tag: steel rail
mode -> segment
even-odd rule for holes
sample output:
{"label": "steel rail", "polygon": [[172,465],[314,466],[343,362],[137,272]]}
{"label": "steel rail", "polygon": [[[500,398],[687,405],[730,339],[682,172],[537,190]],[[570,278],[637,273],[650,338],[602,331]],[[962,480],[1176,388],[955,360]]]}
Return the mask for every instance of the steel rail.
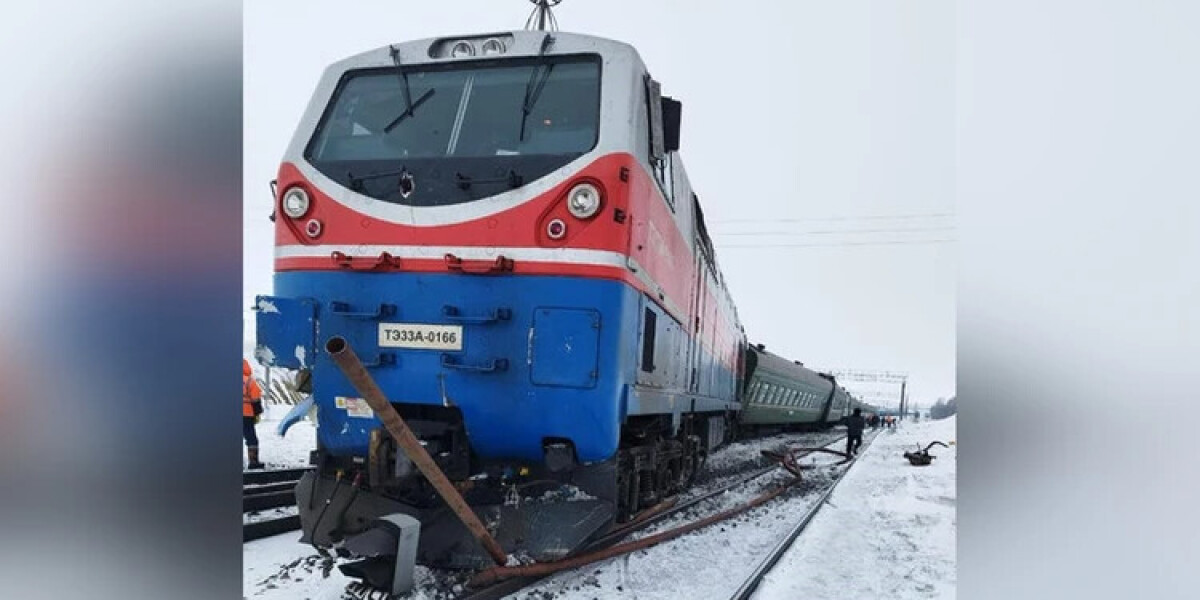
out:
{"label": "steel rail", "polygon": [[[685,510],[734,488],[745,484],[780,468],[780,464],[776,463],[756,470],[727,484],[639,521],[635,524],[620,528],[601,537],[580,549],[575,555],[584,555],[604,550],[613,546],[630,535],[643,530],[658,522],[680,513]],[[458,600],[497,600],[518,591],[552,575],[539,575],[519,576],[503,580],[460,596]],[[836,444],[846,438],[844,434],[822,445],[826,447]],[[797,452],[796,459],[812,453],[812,451]]]}
{"label": "steel rail", "polygon": [[243,496],[289,491],[293,491],[300,480],[291,480],[275,483],[257,485],[243,486]]}
{"label": "steel rail", "polygon": [[760,584],[762,580],[778,562],[799,536],[807,527],[819,511],[827,502],[830,496],[856,463],[858,458],[879,434],[875,433],[835,481],[829,486],[795,526],[780,540],[730,598],[730,600],[748,600]]}
{"label": "steel rail", "polygon": [[314,469],[311,467],[297,468],[273,470],[255,471],[243,471],[243,486],[252,485],[258,485],[283,482],[288,481],[297,481],[306,473]]}
{"label": "steel rail", "polygon": [[243,524],[243,543],[277,535],[291,531],[299,530],[301,526],[300,518],[297,514],[284,517]]}
{"label": "steel rail", "polygon": [[290,491],[282,491],[262,494],[248,494],[243,496],[243,513],[252,512],[281,507],[297,505],[294,492]]}

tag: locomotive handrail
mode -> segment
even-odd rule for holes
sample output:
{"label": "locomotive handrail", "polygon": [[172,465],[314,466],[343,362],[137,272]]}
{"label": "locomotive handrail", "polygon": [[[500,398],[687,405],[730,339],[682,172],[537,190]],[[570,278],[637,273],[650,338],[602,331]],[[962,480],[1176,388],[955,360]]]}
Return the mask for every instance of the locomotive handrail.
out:
{"label": "locomotive handrail", "polygon": [[513,260],[502,255],[491,261],[483,259],[464,259],[448,253],[444,258],[448,269],[465,273],[474,274],[484,274],[498,272],[510,272],[514,270],[515,265]]}
{"label": "locomotive handrail", "polygon": [[329,303],[330,309],[330,313],[345,318],[372,320],[379,319],[395,313],[395,306],[381,302],[380,307],[373,312],[358,312],[350,309],[350,304],[344,302],[334,301]]}
{"label": "locomotive handrail", "polygon": [[447,320],[467,324],[484,324],[498,321],[511,319],[512,312],[510,308],[500,307],[493,310],[488,314],[483,316],[469,316],[463,315],[458,307],[448,305],[444,305],[442,309],[443,317]]}
{"label": "locomotive handrail", "polygon": [[382,352],[377,355],[376,360],[369,362],[362,362],[363,366],[367,368],[373,368],[387,366],[396,364],[396,357],[394,353],[386,352]]}
{"label": "locomotive handrail", "polygon": [[360,271],[367,271],[393,268],[398,270],[401,266],[401,261],[387,252],[381,252],[378,256],[373,259],[369,257],[355,257],[339,251],[333,251],[330,256],[331,260],[339,267]]}
{"label": "locomotive handrail", "polygon": [[448,353],[441,356],[441,365],[446,368],[483,373],[488,373],[502,371],[506,370],[508,366],[508,360],[504,358],[493,359],[486,364],[482,365],[474,365],[456,362]]}

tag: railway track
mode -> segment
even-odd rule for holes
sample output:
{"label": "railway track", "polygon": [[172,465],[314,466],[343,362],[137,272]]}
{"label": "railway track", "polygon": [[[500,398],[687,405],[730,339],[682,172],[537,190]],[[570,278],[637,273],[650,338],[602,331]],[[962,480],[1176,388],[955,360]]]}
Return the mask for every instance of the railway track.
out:
{"label": "railway track", "polygon": [[[263,511],[295,506],[294,489],[300,478],[309,468],[287,469],[243,472],[243,517]],[[243,541],[247,542],[300,529],[300,519],[297,514],[261,519],[243,523]]]}
{"label": "railway track", "polygon": [[[634,534],[643,531],[657,523],[681,514],[685,511],[703,502],[754,480],[780,468],[778,464],[771,464],[733,478],[713,489],[705,491],[616,530],[594,541],[580,550],[577,554],[584,555],[614,546]],[[496,600],[519,591],[551,576],[551,575],[514,577],[480,589],[470,590],[456,600]],[[818,445],[828,447],[845,439],[844,433]],[[796,454],[797,459],[806,456],[813,452],[807,451]],[[822,497],[818,505],[823,504],[826,497]]]}
{"label": "railway track", "polygon": [[[761,561],[754,570],[731,596],[729,600],[749,600],[765,577],[791,547],[823,506],[850,469],[847,469],[825,490],[817,500]],[[874,440],[878,433],[865,437],[859,456],[865,451]]]}

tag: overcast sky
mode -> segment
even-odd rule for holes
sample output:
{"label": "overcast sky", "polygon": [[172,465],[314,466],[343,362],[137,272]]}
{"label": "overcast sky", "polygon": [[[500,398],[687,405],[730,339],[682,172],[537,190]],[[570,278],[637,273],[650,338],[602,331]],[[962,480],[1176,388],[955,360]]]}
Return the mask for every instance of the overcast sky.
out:
{"label": "overcast sky", "polygon": [[[763,0],[756,2],[678,2],[634,0],[566,0],[554,11],[562,30],[618,39],[636,47],[666,94],[683,102],[681,155],[706,212],[721,266],[749,337],[773,351],[815,367],[877,369],[908,372],[910,398],[923,405],[955,392],[955,290],[957,250],[954,211],[955,103],[954,6],[949,0],[910,2]],[[447,0],[439,2],[302,2],[294,0],[252,0],[244,8],[245,306],[271,289],[273,231],[268,184],[325,65],[347,56],[391,43],[442,35],[521,29],[532,6],[519,0]]]}

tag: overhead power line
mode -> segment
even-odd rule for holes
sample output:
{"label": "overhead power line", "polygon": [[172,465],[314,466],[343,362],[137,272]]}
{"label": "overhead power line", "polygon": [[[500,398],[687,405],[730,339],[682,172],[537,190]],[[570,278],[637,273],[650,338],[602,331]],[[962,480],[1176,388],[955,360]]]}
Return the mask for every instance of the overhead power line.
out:
{"label": "overhead power line", "polygon": [[757,218],[735,219],[712,219],[709,224],[728,223],[741,223],[764,222],[769,223],[802,222],[844,221],[863,220],[901,220],[912,219],[945,218],[955,217],[956,213],[945,213],[906,214],[892,215],[877,215],[843,216],[784,218]]}
{"label": "overhead power line", "polygon": [[941,227],[896,229],[834,230],[781,231],[749,231],[727,232],[713,232],[713,236],[745,236],[749,235],[756,236],[789,235],[819,235],[842,234],[905,233],[912,233],[946,231],[951,231],[957,229],[951,226]]}
{"label": "overhead power line", "polygon": [[925,245],[947,243],[955,243],[956,239],[937,239],[933,240],[880,241],[866,242],[841,242],[819,243],[775,243],[753,244],[728,244],[716,243],[717,247],[721,249],[752,248],[788,248],[811,247],[833,247],[856,246],[877,246],[900,245]]}

